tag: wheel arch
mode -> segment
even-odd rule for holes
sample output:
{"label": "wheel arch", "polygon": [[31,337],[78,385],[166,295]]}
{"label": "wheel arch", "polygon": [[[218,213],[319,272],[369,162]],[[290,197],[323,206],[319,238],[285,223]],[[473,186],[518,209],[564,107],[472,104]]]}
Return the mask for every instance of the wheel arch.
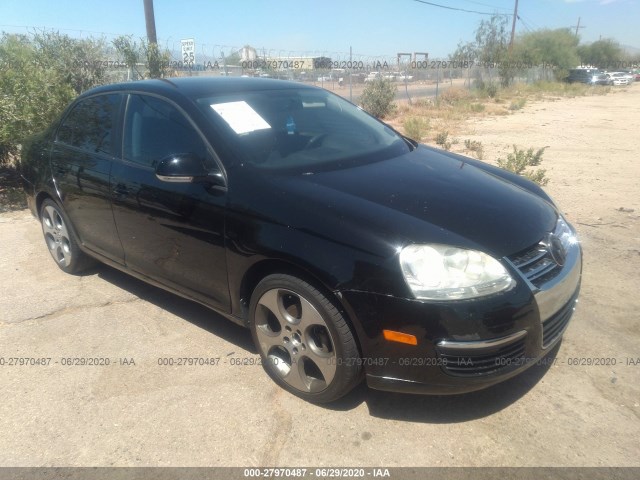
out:
{"label": "wheel arch", "polygon": [[44,191],[40,191],[36,196],[35,203],[37,216],[39,220],[41,216],[41,211],[43,202],[47,199],[51,199],[53,201],[58,204],[53,196],[51,196],[48,192]]}
{"label": "wheel arch", "polygon": [[339,295],[317,275],[289,261],[278,259],[264,259],[252,265],[245,273],[240,284],[239,298],[242,311],[241,313],[248,327],[249,317],[249,306],[253,292],[260,281],[270,275],[275,274],[287,274],[300,278],[316,288],[331,301],[333,302],[338,309],[353,332],[359,354],[362,355],[361,336],[363,334],[345,306]]}

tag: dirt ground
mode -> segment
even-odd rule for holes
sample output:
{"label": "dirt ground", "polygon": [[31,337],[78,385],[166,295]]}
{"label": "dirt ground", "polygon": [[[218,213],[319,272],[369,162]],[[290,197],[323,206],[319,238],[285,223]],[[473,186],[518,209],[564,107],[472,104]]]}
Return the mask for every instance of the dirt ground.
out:
{"label": "dirt ground", "polygon": [[[55,266],[44,246],[39,225],[26,210],[0,214],[0,357],[51,357],[48,366],[0,366],[0,466],[469,466],[640,466],[640,294],[640,165],[638,158],[640,122],[640,83],[608,95],[532,103],[509,116],[489,117],[463,126],[461,137],[482,141],[487,159],[506,156],[514,143],[523,148],[548,146],[543,163],[550,181],[546,188],[578,230],[584,249],[584,274],[580,304],[559,348],[554,366],[536,366],[515,379],[481,392],[452,397],[413,396],[371,391],[362,386],[335,405],[323,408],[303,402],[275,386],[259,366],[238,366],[238,359],[257,358],[248,332],[227,322],[206,309],[156,289],[104,266],[81,276],[65,275]],[[160,367],[159,357],[222,357],[219,366]],[[76,357],[109,358],[110,366],[68,366],[65,359]]]}

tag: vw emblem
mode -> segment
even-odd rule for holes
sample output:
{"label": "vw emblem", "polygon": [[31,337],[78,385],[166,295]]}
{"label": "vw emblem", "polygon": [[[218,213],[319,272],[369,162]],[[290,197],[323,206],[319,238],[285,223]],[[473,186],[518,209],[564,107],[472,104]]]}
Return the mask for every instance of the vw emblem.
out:
{"label": "vw emblem", "polygon": [[555,262],[560,266],[564,265],[566,257],[566,252],[564,247],[559,237],[552,233],[547,236],[546,243],[547,249]]}

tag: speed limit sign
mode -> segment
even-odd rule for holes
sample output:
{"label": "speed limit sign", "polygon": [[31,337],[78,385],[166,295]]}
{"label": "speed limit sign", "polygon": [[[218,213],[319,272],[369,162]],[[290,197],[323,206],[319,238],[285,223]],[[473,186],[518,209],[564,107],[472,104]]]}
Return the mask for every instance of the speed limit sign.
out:
{"label": "speed limit sign", "polygon": [[182,62],[186,65],[193,66],[195,63],[195,44],[194,39],[181,39],[182,55]]}

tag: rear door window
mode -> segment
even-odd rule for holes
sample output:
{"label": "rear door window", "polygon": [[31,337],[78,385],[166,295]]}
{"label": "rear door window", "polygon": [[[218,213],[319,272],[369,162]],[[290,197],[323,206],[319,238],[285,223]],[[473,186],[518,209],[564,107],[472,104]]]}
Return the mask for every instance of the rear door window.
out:
{"label": "rear door window", "polygon": [[115,155],[115,140],[114,127],[117,123],[117,117],[121,100],[121,94],[106,94],[93,97],[80,101],[67,115],[57,132],[57,141],[86,151],[93,154],[98,153],[108,155]]}

